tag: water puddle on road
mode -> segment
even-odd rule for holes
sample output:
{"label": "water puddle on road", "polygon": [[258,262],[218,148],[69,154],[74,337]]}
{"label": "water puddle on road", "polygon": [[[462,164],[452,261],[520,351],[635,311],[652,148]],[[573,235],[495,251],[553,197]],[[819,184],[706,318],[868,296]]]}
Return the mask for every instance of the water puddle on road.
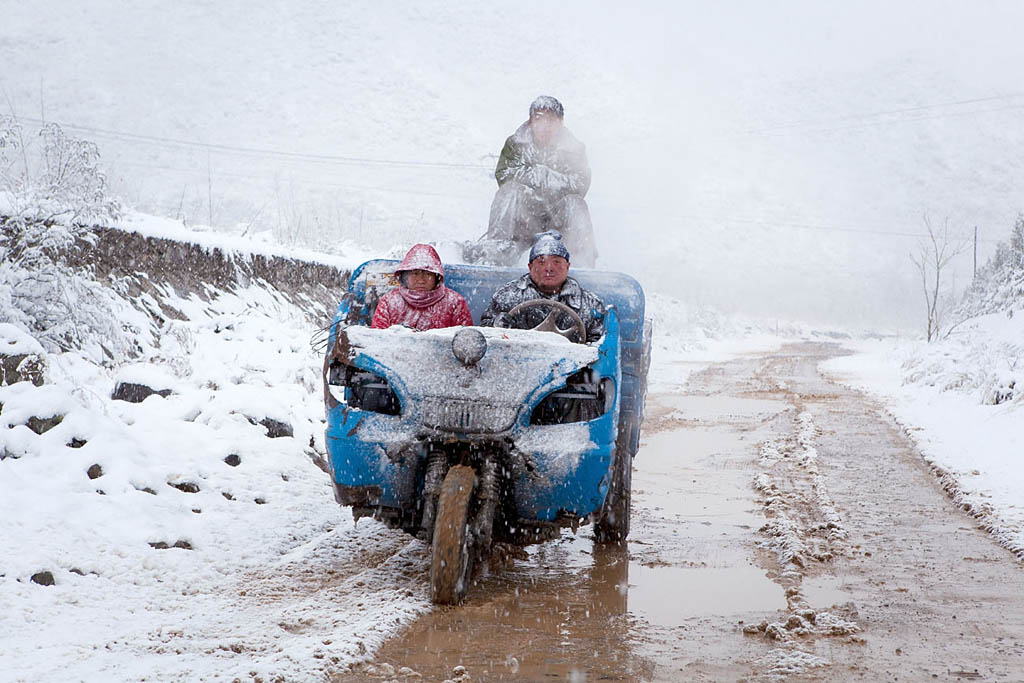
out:
{"label": "water puddle on road", "polygon": [[646,439],[634,462],[633,487],[637,505],[635,511],[643,521],[649,516],[678,522],[676,533],[703,537],[749,533],[749,529],[759,527],[764,522],[757,505],[753,502],[752,475],[746,464],[751,460],[750,451],[755,445],[748,440],[740,440],[735,433],[722,429],[699,428],[660,433]]}
{"label": "water puddle on road", "polygon": [[825,576],[804,578],[801,585],[801,591],[808,604],[817,609],[825,608],[836,605],[841,605],[851,600],[851,596],[842,590],[840,577],[829,575]]}
{"label": "water puddle on road", "polygon": [[[672,545],[652,551],[634,546],[630,568],[629,611],[650,623],[673,628],[697,617],[741,615],[783,609],[786,605],[783,589],[749,561],[749,544],[764,519],[753,497],[751,464],[756,443],[732,430],[720,425],[663,432],[647,438],[636,460],[633,481],[639,515],[634,538],[637,544],[647,542],[659,546],[666,529],[675,536]],[[776,401],[746,401],[742,408],[756,413],[778,411]],[[689,396],[687,413],[713,414],[711,409],[696,410]],[[734,413],[738,408],[732,403],[728,404]]]}
{"label": "water puddle on road", "polygon": [[630,567],[629,610],[653,624],[670,627],[679,626],[696,617],[741,615],[783,609],[787,605],[781,586],[769,580],[762,569],[752,566],[708,569],[704,568],[652,567],[638,565]]}
{"label": "water puddle on road", "polygon": [[[375,658],[378,663],[388,663],[396,669],[407,666],[421,674],[424,680],[440,681],[450,677],[455,666],[464,666],[475,680],[497,681],[514,680],[590,680],[623,681],[649,680],[649,665],[629,652],[630,621],[628,609],[630,565],[626,548],[596,546],[583,533],[531,548],[527,558],[517,560],[510,566],[493,566],[490,574],[475,582],[466,603],[458,607],[438,609],[418,620],[404,636],[385,645]],[[333,681],[375,680],[364,671],[336,676]]]}
{"label": "water puddle on road", "polygon": [[658,404],[674,411],[674,415],[681,419],[719,422],[733,418],[746,418],[762,415],[771,415],[782,411],[790,407],[785,402],[767,399],[739,397],[724,395],[704,396],[688,394],[664,394],[657,397]]}
{"label": "water puddle on road", "polygon": [[[664,635],[709,619],[724,637],[701,643],[702,653],[745,646],[742,637],[732,640],[738,621],[757,618],[787,606],[782,588],[751,562],[758,528],[765,522],[752,487],[757,455],[758,433],[733,427],[732,415],[767,416],[785,407],[777,401],[671,396],[673,410],[701,420],[685,428],[648,435],[634,461],[632,532],[625,548],[594,545],[590,526],[574,535],[565,530],[560,539],[529,548],[515,560],[493,565],[488,574],[474,583],[464,606],[438,609],[418,620],[405,634],[382,647],[375,661],[416,670],[427,680],[445,680],[457,665],[465,666],[474,680],[573,680],[632,681],[653,679],[666,656],[647,646],[654,630]],[[374,680],[357,672],[334,680]],[[670,635],[672,647],[682,647],[678,635]]]}

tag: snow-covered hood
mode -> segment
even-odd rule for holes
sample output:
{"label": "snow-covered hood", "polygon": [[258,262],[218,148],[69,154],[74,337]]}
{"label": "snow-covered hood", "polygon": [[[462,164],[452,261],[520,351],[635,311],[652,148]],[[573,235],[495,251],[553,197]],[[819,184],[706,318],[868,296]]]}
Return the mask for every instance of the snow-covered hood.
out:
{"label": "snow-covered hood", "polygon": [[432,246],[425,244],[415,244],[407,253],[403,260],[394,270],[396,274],[403,271],[418,270],[425,270],[439,276],[443,282],[444,276],[444,271],[442,262],[437,252]]}
{"label": "snow-covered hood", "polygon": [[381,330],[355,326],[341,332],[347,339],[349,360],[355,365],[384,375],[403,401],[407,416],[430,426],[453,426],[468,415],[485,416],[491,432],[508,429],[524,404],[536,402],[541,394],[563,385],[565,377],[598,359],[597,347],[573,343],[554,333],[494,328],[477,328],[487,341],[487,349],[482,359],[473,367],[464,367],[452,353],[452,340],[461,327],[415,332],[398,326]]}

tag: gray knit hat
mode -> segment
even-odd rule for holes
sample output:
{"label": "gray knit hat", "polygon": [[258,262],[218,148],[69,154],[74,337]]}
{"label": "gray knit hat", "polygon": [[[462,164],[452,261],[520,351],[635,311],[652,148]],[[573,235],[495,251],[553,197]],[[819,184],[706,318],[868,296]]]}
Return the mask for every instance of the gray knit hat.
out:
{"label": "gray knit hat", "polygon": [[557,231],[553,230],[548,231],[537,234],[529,253],[529,262],[532,263],[537,257],[545,255],[554,255],[564,257],[568,262],[570,259],[570,254],[563,242],[561,234]]}

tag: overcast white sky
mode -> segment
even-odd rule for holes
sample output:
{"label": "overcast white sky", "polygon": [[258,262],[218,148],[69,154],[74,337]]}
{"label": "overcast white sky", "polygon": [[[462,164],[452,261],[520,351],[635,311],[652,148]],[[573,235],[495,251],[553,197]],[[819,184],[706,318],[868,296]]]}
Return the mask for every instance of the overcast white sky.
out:
{"label": "overcast white sky", "polygon": [[[916,279],[907,255],[915,239],[893,234],[921,232],[923,212],[964,232],[978,224],[983,240],[1003,239],[1024,204],[1021,197],[1024,96],[1024,54],[1017,30],[1024,22],[1024,5],[1015,2],[775,3],[643,3],[626,9],[610,3],[424,3],[383,6],[378,3],[306,3],[297,8],[274,3],[193,1],[182,4],[50,3],[40,7],[10,3],[0,27],[0,80],[6,108],[23,118],[56,120],[99,143],[114,185],[132,205],[199,223],[286,225],[298,236],[341,234],[387,247],[422,240],[473,238],[482,232],[494,186],[490,171],[503,139],[524,119],[527,105],[536,94],[551,93],[564,101],[568,126],[587,144],[594,173],[590,202],[605,266],[635,273],[651,288],[732,310],[860,324],[908,325],[919,307]],[[959,263],[959,284],[969,278],[970,262]]]}

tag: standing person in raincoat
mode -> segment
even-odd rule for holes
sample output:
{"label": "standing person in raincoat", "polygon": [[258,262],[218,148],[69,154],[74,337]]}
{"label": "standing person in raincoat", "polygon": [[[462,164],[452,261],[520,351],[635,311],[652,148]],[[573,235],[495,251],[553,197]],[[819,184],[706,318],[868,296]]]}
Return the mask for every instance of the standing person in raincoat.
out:
{"label": "standing person in raincoat", "polygon": [[458,293],[444,285],[444,271],[441,259],[434,248],[425,244],[416,244],[409,250],[404,259],[395,269],[400,285],[380,298],[372,319],[371,327],[381,329],[396,325],[402,325],[417,330],[424,330],[457,326],[471,326],[473,322],[466,300]]}
{"label": "standing person in raincoat", "polygon": [[486,239],[513,243],[514,247],[513,261],[529,247],[535,234],[554,228],[562,234],[567,248],[573,254],[576,266],[593,267],[597,254],[589,210],[584,198],[590,186],[591,174],[584,145],[575,138],[563,124],[564,112],[562,104],[552,96],[539,96],[529,107],[529,118],[506,140],[496,167],[495,176],[499,187],[492,202]]}

